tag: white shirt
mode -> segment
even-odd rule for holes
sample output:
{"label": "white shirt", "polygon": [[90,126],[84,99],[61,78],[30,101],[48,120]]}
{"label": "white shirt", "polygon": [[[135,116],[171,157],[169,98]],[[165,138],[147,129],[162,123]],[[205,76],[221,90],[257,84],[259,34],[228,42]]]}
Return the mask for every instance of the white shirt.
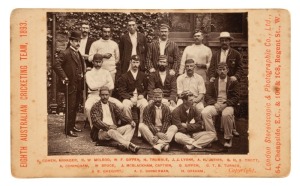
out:
{"label": "white shirt", "polygon": [[157,128],[160,132],[160,130],[162,126],[162,111],[161,106],[159,107],[155,106],[156,113],[155,118],[155,128]]}
{"label": "white shirt", "polygon": [[177,78],[177,93],[180,94],[184,91],[189,90],[192,92],[195,97],[196,97],[200,94],[205,94],[206,92],[205,84],[203,79],[202,76],[198,75],[199,74],[194,73],[192,77],[190,77],[185,73],[181,75]]}
{"label": "white shirt", "polygon": [[[139,71],[133,72],[131,69],[130,71],[132,74],[135,80],[136,80],[138,72]],[[137,93],[138,95],[137,90],[136,88],[133,93],[135,97],[136,96],[137,98]]]}
{"label": "white shirt", "polygon": [[218,85],[218,95],[217,102],[223,104],[227,99],[226,87],[227,81],[227,77],[224,79],[219,78]]}
{"label": "white shirt", "polygon": [[168,40],[164,41],[163,41],[159,39],[160,51],[160,55],[164,55],[166,45],[167,41]]}
{"label": "white shirt", "polygon": [[187,46],[184,50],[181,60],[179,72],[179,74],[183,74],[185,70],[185,61],[188,59],[193,59],[196,65],[199,64],[203,64],[207,66],[207,70],[209,68],[212,56],[212,52],[210,48],[204,45],[205,44],[197,45],[194,44],[190,46]]}
{"label": "white shirt", "polygon": [[119,61],[119,57],[120,57],[118,45],[117,43],[109,39],[110,40],[104,40],[101,38],[93,43],[91,46],[89,53],[89,61],[92,62],[94,54],[98,53],[100,54],[104,54],[109,53],[113,55],[108,59],[104,58],[103,59],[103,63],[101,68],[102,68],[109,71],[109,72],[114,73],[116,72],[116,63],[120,62]]}
{"label": "white shirt", "polygon": [[111,114],[108,104],[106,104],[102,103],[103,117],[103,122],[106,124],[110,125],[114,125]]}
{"label": "white shirt", "polygon": [[133,33],[135,34],[130,34],[129,32],[129,36],[132,44],[132,51],[131,55],[137,55],[136,49],[137,47],[137,32]]}
{"label": "white shirt", "polygon": [[225,50],[221,49],[220,62],[222,62],[226,63],[226,61],[229,50]]}
{"label": "white shirt", "polygon": [[99,95],[99,91],[97,91],[101,88],[99,87],[106,86],[111,90],[114,89],[114,83],[112,78],[110,74],[107,70],[100,68],[101,69],[97,69],[93,67],[92,70],[88,71],[85,76],[86,76],[86,82],[88,86],[89,90],[88,89],[89,94],[94,94]]}
{"label": "white shirt", "polygon": [[84,38],[82,38],[80,44],[79,50],[81,54],[85,54],[85,50],[87,42],[88,37]]}
{"label": "white shirt", "polygon": [[163,86],[166,78],[166,71],[162,72],[159,71],[159,73]]}

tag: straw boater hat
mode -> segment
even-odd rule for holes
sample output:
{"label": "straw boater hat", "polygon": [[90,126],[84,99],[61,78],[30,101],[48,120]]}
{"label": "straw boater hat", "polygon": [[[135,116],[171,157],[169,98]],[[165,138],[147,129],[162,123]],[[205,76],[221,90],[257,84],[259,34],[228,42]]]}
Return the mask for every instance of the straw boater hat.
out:
{"label": "straw boater hat", "polygon": [[231,37],[230,33],[228,32],[221,32],[219,37],[218,38],[218,39],[223,38],[228,38],[232,40],[235,38]]}

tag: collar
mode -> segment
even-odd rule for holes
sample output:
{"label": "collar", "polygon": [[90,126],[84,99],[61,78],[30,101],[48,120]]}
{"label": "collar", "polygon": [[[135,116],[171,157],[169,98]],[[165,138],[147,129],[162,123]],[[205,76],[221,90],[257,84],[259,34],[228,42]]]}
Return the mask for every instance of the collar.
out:
{"label": "collar", "polygon": [[221,49],[221,53],[222,52],[228,53],[229,49],[229,48],[226,50]]}
{"label": "collar", "polygon": [[137,37],[137,32],[136,32],[133,34],[132,35],[129,31],[128,33],[130,37],[138,38]]}
{"label": "collar", "polygon": [[70,47],[73,51],[77,52],[79,51],[74,48],[75,47],[70,46]]}
{"label": "collar", "polygon": [[163,106],[158,107],[155,105],[154,105],[156,109],[161,109],[162,107]]}
{"label": "collar", "polygon": [[161,72],[160,70],[159,73],[161,75],[166,75],[166,72],[168,71]]}
{"label": "collar", "polygon": [[159,43],[163,42],[167,42],[169,40],[167,39],[166,41],[162,41],[159,37],[159,41],[158,39]]}
{"label": "collar", "polygon": [[135,72],[133,72],[130,68],[130,72],[133,74],[137,74],[139,70],[138,70]]}
{"label": "collar", "polygon": [[226,76],[224,80],[222,80],[223,79],[219,78],[219,83],[222,81],[225,81],[223,82],[227,83],[227,80],[228,76]]}
{"label": "collar", "polygon": [[187,75],[187,72],[185,72],[185,78],[190,78],[195,77],[195,71],[194,73],[191,77]]}

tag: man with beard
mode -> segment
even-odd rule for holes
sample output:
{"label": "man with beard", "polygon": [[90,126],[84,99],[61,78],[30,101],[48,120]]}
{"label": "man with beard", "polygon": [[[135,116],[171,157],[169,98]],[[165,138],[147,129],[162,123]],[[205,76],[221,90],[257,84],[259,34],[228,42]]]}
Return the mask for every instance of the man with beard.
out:
{"label": "man with beard", "polygon": [[195,73],[196,73],[202,76],[202,77],[205,82],[208,81],[206,76],[207,72],[208,67],[209,68],[212,56],[212,52],[210,48],[206,46],[202,43],[203,38],[203,34],[199,31],[196,31],[194,35],[194,44],[185,48],[182,56],[181,61],[179,72],[179,74],[183,74],[185,70],[185,61],[188,59],[193,59],[195,62],[196,67],[195,69]]}
{"label": "man with beard", "polygon": [[202,112],[202,117],[205,123],[206,130],[216,133],[216,131],[213,122],[212,117],[216,115],[221,114],[221,124],[224,128],[224,137],[225,141],[224,146],[230,148],[232,145],[233,132],[234,124],[234,108],[237,104],[239,100],[239,84],[236,80],[229,78],[228,74],[229,70],[227,64],[223,62],[218,64],[218,70],[217,68],[218,78],[214,82],[210,82],[207,92],[205,96],[205,102],[209,105],[205,107]]}
{"label": "man with beard", "polygon": [[[100,94],[101,100],[94,105],[91,110],[91,118],[93,126],[91,133],[91,138],[92,136],[93,141],[98,141],[98,144],[104,144],[108,140],[112,139],[118,142],[117,146],[121,151],[125,151],[127,149],[134,153],[136,153],[139,151],[140,147],[130,142],[134,134],[136,123],[129,118],[113,103],[109,101],[109,88],[105,86],[100,88]],[[121,121],[119,125],[119,120]]]}
{"label": "man with beard", "polygon": [[89,61],[92,61],[94,54],[98,53],[102,55],[103,57],[103,61],[102,68],[109,71],[112,77],[113,81],[115,81],[116,67],[116,65],[119,61],[119,49],[117,43],[111,40],[111,27],[108,25],[104,25],[102,28],[102,38],[94,42],[91,46],[89,53]]}
{"label": "man with beard", "polygon": [[67,127],[67,135],[74,137],[79,136],[74,132],[81,132],[81,129],[76,128],[75,125],[76,116],[79,105],[79,101],[82,96],[83,85],[84,81],[83,82],[84,62],[82,56],[78,50],[80,46],[81,35],[81,31],[72,31],[70,35],[69,41],[71,46],[65,50],[58,55],[58,57],[53,66],[54,70],[60,79],[58,82],[58,91],[66,93],[66,84],[68,84],[68,96],[66,96],[66,100],[68,97],[68,105],[67,105],[69,113],[68,114],[68,123],[66,123]]}
{"label": "man with beard", "polygon": [[145,108],[148,104],[147,100],[145,99],[147,92],[147,83],[148,85],[147,77],[144,73],[139,70],[140,63],[140,59],[138,55],[133,55],[131,58],[130,70],[124,74],[118,79],[119,91],[120,98],[124,106],[124,111],[128,117],[132,119],[132,115],[131,110],[133,106],[137,106],[140,110],[139,124],[143,122],[143,113]]}
{"label": "man with beard", "polygon": [[168,68],[170,70],[170,74],[173,75],[177,75],[178,73],[180,62],[179,49],[176,43],[168,39],[169,31],[169,26],[165,24],[160,25],[159,35],[159,39],[151,43],[148,49],[146,60],[146,67],[149,72],[154,72],[158,70],[158,66],[159,56],[161,55],[165,55],[167,56]]}
{"label": "man with beard", "polygon": [[183,103],[176,108],[172,113],[172,124],[176,125],[179,131],[175,135],[175,141],[180,144],[184,145],[183,149],[186,153],[196,148],[202,148],[208,145],[216,138],[216,134],[214,132],[205,130],[205,128],[201,120],[201,113],[194,106],[194,96],[191,91],[187,90],[187,91],[182,92],[181,96]]}
{"label": "man with beard", "polygon": [[153,97],[154,101],[145,108],[144,113],[144,123],[140,123],[139,128],[139,130],[143,138],[144,137],[153,147],[153,151],[157,154],[161,153],[162,149],[165,151],[169,151],[169,144],[172,140],[174,136],[177,131],[177,127],[171,123],[171,111],[166,105],[162,104],[163,95],[163,91],[158,88],[153,90]]}
{"label": "man with beard", "polygon": [[[187,59],[185,62],[185,73],[181,75],[177,78],[177,92],[180,98],[181,93],[188,90],[191,91],[194,97],[193,102],[194,102],[193,106],[194,105],[200,113],[204,107],[203,102],[204,95],[206,91],[205,83],[202,77],[196,73],[194,73],[195,65],[195,63],[193,59]],[[177,106],[181,104],[182,103],[182,99],[178,99],[177,104]]]}
{"label": "man with beard", "polygon": [[158,67],[158,71],[156,71],[150,74],[148,86],[148,94],[149,104],[151,104],[152,103],[154,98],[154,94],[153,90],[157,88],[161,89],[163,93],[162,103],[168,106],[171,110],[172,111],[176,107],[177,93],[177,88],[176,79],[175,75],[171,75],[169,70],[168,67],[167,56],[163,55],[162,54],[159,58]]}
{"label": "man with beard", "polygon": [[213,54],[211,62],[211,64],[208,70],[208,75],[211,83],[212,82],[218,77],[217,69],[219,63],[224,62],[222,63],[227,63],[228,69],[228,75],[231,81],[240,81],[243,72],[240,53],[234,49],[230,47],[230,44],[233,39],[233,37],[231,37],[229,32],[221,32],[220,35],[219,40],[221,44],[221,49]]}
{"label": "man with beard", "polygon": [[137,28],[136,19],[132,17],[128,20],[128,26],[127,24],[128,32],[129,33],[124,34],[120,39],[119,50],[120,48],[120,64],[121,68],[120,73],[123,74],[127,72],[129,70],[130,66],[129,67],[130,63],[131,56],[136,55],[140,56],[140,61],[141,65],[140,66],[140,70],[145,71],[145,64],[147,48],[147,43],[145,35],[137,32]]}
{"label": "man with beard", "polygon": [[[85,104],[86,115],[90,124],[90,125],[92,129],[92,124],[90,114],[91,109],[94,104],[100,100],[99,91],[99,90],[102,86],[106,86],[109,88],[110,92],[114,89],[114,84],[112,78],[110,74],[107,70],[101,68],[103,61],[103,57],[102,55],[98,53],[94,55],[93,60],[93,66],[94,66],[91,70],[86,73],[85,78],[86,76],[86,81],[88,88],[88,92],[89,94]],[[111,97],[109,97],[109,101],[115,104],[122,112],[123,110],[123,105],[120,101],[115,98]]]}

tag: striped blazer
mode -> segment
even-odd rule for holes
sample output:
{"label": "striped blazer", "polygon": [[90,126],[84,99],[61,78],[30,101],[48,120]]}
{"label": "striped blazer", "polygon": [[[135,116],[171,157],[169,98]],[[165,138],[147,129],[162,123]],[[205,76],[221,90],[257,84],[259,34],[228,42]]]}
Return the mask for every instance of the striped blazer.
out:
{"label": "striped blazer", "polygon": [[[168,66],[170,70],[172,69],[178,74],[180,64],[179,49],[176,43],[172,41],[168,40],[167,41],[164,53],[167,57],[168,62]],[[154,40],[150,45],[148,49],[146,60],[146,67],[148,71],[152,68],[154,68],[156,71],[158,68],[158,64],[160,53],[160,49],[159,42],[158,40]]]}
{"label": "striped blazer", "polygon": [[148,126],[150,130],[154,135],[158,132],[166,133],[169,127],[169,126],[173,125],[171,123],[171,113],[170,108],[163,104],[161,105],[162,113],[162,124],[161,131],[158,131],[155,127],[156,108],[154,103],[147,105],[144,110],[143,116],[144,124]]}

